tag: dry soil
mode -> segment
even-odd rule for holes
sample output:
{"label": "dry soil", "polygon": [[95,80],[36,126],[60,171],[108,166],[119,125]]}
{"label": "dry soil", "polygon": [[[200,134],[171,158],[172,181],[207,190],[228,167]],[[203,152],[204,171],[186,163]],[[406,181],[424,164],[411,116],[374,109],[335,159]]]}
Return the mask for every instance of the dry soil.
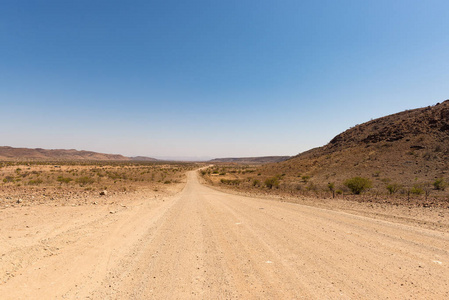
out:
{"label": "dry soil", "polygon": [[107,205],[10,207],[0,210],[0,298],[5,299],[449,299],[449,233],[443,230],[422,228],[417,224],[402,224],[335,210],[230,194],[201,185],[195,172],[189,172],[187,183],[181,192],[172,195],[140,194],[124,195]]}

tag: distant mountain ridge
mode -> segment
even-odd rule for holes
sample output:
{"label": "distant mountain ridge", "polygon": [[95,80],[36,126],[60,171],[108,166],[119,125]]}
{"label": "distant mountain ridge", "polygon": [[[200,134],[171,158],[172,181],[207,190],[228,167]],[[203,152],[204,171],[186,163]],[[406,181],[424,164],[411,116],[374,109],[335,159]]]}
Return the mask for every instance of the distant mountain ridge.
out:
{"label": "distant mountain ridge", "polygon": [[290,158],[290,156],[266,156],[262,157],[252,157],[230,158],[217,158],[209,161],[209,162],[214,163],[230,163],[251,164],[255,164],[274,163],[284,161]]}
{"label": "distant mountain ridge", "polygon": [[136,161],[158,161],[160,160],[151,157],[141,156],[136,156],[134,157],[130,157],[131,160]]}
{"label": "distant mountain ridge", "polygon": [[90,151],[70,149],[69,150],[63,149],[21,148],[16,148],[8,146],[0,146],[0,160],[6,161],[23,160],[46,161],[157,161],[157,159],[139,156],[140,157],[128,157],[118,154],[107,154]]}

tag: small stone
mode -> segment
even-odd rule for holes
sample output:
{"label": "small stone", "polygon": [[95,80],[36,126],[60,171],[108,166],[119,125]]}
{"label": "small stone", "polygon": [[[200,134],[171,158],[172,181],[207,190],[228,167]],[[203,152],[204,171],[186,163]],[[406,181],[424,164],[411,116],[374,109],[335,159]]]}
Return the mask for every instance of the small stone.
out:
{"label": "small stone", "polygon": [[19,204],[23,202],[23,200],[22,199],[18,199],[16,202]]}
{"label": "small stone", "polygon": [[105,190],[104,190],[100,192],[101,197],[102,196],[106,196],[107,195],[107,191]]}

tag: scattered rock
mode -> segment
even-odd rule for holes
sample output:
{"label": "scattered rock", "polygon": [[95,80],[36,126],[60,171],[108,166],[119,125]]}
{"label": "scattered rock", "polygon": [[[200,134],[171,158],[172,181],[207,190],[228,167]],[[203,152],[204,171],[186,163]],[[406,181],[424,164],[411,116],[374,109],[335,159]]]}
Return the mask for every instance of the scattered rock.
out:
{"label": "scattered rock", "polygon": [[105,190],[104,190],[100,192],[101,197],[102,196],[106,196],[107,195],[107,191]]}
{"label": "scattered rock", "polygon": [[418,145],[414,145],[409,147],[412,149],[419,150],[425,149],[425,147],[423,146]]}
{"label": "scattered rock", "polygon": [[16,202],[19,204],[23,202],[23,200],[22,199],[18,199]]}

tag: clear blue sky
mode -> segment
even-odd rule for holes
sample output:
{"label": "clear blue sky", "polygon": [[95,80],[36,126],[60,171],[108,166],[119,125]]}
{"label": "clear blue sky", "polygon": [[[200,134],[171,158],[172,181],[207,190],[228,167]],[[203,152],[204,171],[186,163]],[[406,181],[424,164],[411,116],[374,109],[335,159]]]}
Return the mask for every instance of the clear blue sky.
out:
{"label": "clear blue sky", "polygon": [[428,106],[449,98],[449,1],[419,0],[389,1],[298,1],[233,0],[219,1],[137,1],[89,0],[61,1],[1,0],[0,8],[0,144],[18,147],[71,148],[128,155],[167,156],[203,156],[216,157],[239,156],[292,155],[327,143],[332,137],[354,125],[379,117],[407,109]]}

